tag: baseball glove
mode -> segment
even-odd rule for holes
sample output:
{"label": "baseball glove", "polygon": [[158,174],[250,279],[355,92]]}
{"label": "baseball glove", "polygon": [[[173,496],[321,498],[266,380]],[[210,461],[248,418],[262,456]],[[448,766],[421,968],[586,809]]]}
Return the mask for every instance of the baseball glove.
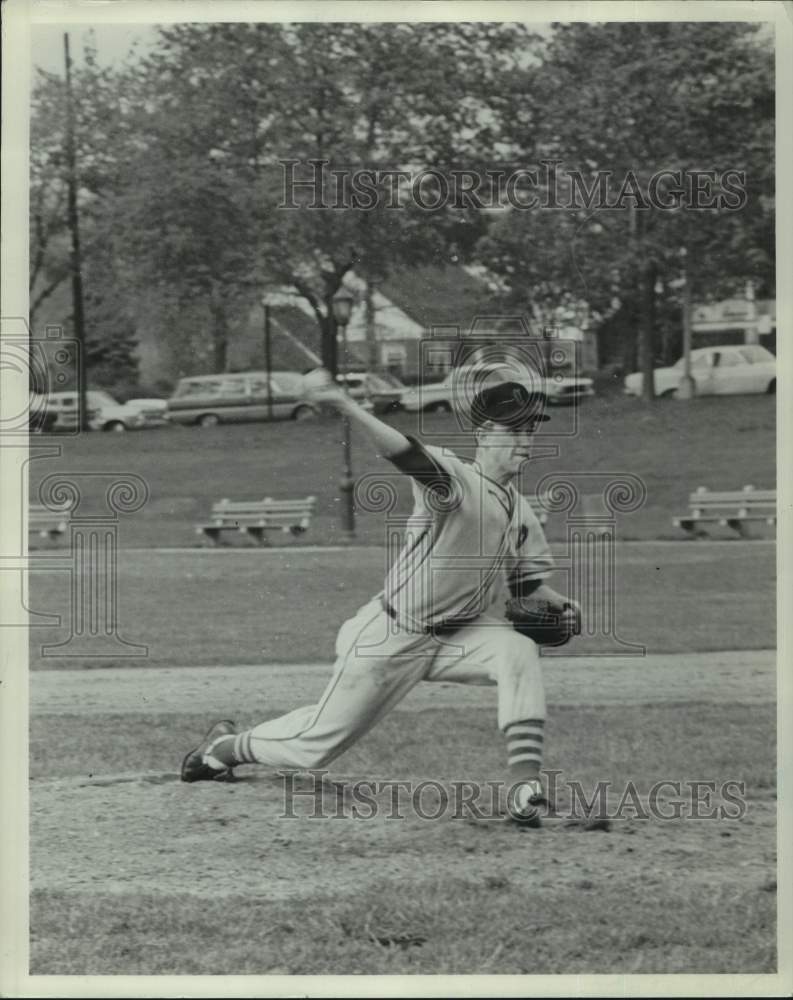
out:
{"label": "baseball glove", "polygon": [[581,628],[580,612],[574,604],[566,603],[560,608],[546,599],[525,597],[512,597],[507,601],[506,618],[512,623],[515,630],[531,639],[539,645],[552,646],[560,646],[568,642],[572,636],[580,634]]}

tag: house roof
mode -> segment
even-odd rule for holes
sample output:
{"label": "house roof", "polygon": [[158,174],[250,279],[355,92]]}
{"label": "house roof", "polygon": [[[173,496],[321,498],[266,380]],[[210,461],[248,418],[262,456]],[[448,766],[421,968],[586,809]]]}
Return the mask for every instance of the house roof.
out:
{"label": "house roof", "polygon": [[378,283],[378,290],[425,330],[439,326],[459,327],[461,332],[469,329],[476,315],[492,309],[493,294],[484,281],[470,274],[458,265],[437,265],[411,269],[401,269],[394,272],[384,281]]}

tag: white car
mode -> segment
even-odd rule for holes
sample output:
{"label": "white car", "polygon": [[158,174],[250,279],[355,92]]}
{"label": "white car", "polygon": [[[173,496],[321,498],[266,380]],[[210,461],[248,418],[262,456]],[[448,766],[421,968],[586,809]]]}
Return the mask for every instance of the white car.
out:
{"label": "white car", "polygon": [[538,371],[525,368],[517,373],[508,364],[492,363],[493,364],[463,366],[452,370],[441,382],[421,384],[404,392],[402,396],[402,407],[408,411],[453,411],[453,400],[458,400],[465,406],[470,404],[474,394],[489,384],[512,380],[524,382],[532,391],[543,393],[550,404],[572,403],[584,397],[594,396],[594,384],[592,378],[567,376],[560,373],[550,375],[544,378]]}
{"label": "white car", "polygon": [[[164,425],[167,421],[165,400],[140,399],[121,404],[103,390],[87,390],[86,401],[88,424],[91,429],[118,432]],[[78,393],[75,391],[51,393],[48,397],[47,406],[58,414],[54,430],[76,430],[78,422]]]}
{"label": "white car", "polygon": [[407,387],[392,375],[370,372],[354,373],[337,374],[337,381],[341,384],[346,386],[351,397],[376,413],[385,413],[400,409],[402,397]]}
{"label": "white car", "polygon": [[[696,395],[728,395],[776,393],[776,357],[765,348],[757,344],[717,346],[697,349],[691,352],[691,375],[694,381]],[[684,376],[684,359],[680,358],[673,366],[654,370],[655,392],[657,396],[675,396]],[[624,383],[624,394],[638,396],[642,395],[643,377],[641,371],[626,376]]]}

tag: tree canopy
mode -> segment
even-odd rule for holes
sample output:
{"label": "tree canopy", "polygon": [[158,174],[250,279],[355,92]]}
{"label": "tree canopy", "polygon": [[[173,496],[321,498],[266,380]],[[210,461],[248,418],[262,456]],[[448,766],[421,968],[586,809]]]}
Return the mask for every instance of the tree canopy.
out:
{"label": "tree canopy", "polygon": [[[160,27],[157,44],[146,57],[108,70],[90,53],[74,74],[80,201],[94,338],[108,337],[106,304],[119,306],[129,338],[144,314],[173,353],[203,358],[218,371],[227,366],[229,343],[255,300],[274,286],[291,288],[311,309],[322,334],[324,362],[334,366],[336,334],[330,303],[351,268],[376,286],[396,270],[455,261],[485,266],[501,284],[504,306],[531,314],[567,300],[584,301],[601,319],[623,310],[645,331],[645,357],[652,352],[654,315],[649,288],[662,284],[665,307],[678,305],[682,247],[695,295],[727,295],[751,279],[761,294],[773,291],[773,51],[760,30],[744,23],[655,23],[560,24],[539,37],[523,25],[500,23],[428,24],[243,23],[189,24]],[[42,74],[34,91],[31,136],[31,297],[35,315],[69,273],[63,178],[64,90],[60,78]],[[426,208],[411,197],[389,205],[394,171],[479,172],[536,168],[543,162],[555,164],[538,186],[547,203],[527,210],[466,202]],[[706,172],[702,184],[723,198],[720,208],[674,206],[675,174],[690,178],[694,171]],[[320,180],[328,208],[308,208],[317,188],[287,185],[289,180]],[[656,191],[671,207],[643,204],[654,177],[667,171]],[[354,172],[369,171],[368,194],[351,186]],[[195,325],[208,330],[206,343],[198,344]]]}

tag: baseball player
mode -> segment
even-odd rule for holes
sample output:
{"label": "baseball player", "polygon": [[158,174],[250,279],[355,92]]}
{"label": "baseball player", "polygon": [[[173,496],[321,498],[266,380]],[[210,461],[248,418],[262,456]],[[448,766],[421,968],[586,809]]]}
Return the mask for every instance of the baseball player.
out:
{"label": "baseball player", "polygon": [[546,802],[540,774],[546,712],[538,646],[517,632],[503,614],[509,595],[543,596],[572,634],[578,629],[579,609],[545,582],[553,565],[547,541],[528,500],[517,492],[512,482],[530,455],[533,431],[545,419],[544,399],[519,382],[502,382],[475,394],[471,409],[477,449],[473,463],[461,460],[445,449],[425,446],[364,410],[322,370],[312,373],[315,399],[338,410],[368,434],[377,451],[412,480],[415,506],[406,528],[404,546],[388,573],[383,589],[341,626],[336,642],[336,663],[330,683],[317,704],[295,710],[239,733],[227,720],[214,725],[201,744],[185,756],[181,772],[182,781],[229,780],[236,765],[259,764],[278,770],[308,770],[324,767],[362,737],[421,680],[497,685],[498,725],[506,738],[509,795],[506,804],[512,820],[537,827]]}

